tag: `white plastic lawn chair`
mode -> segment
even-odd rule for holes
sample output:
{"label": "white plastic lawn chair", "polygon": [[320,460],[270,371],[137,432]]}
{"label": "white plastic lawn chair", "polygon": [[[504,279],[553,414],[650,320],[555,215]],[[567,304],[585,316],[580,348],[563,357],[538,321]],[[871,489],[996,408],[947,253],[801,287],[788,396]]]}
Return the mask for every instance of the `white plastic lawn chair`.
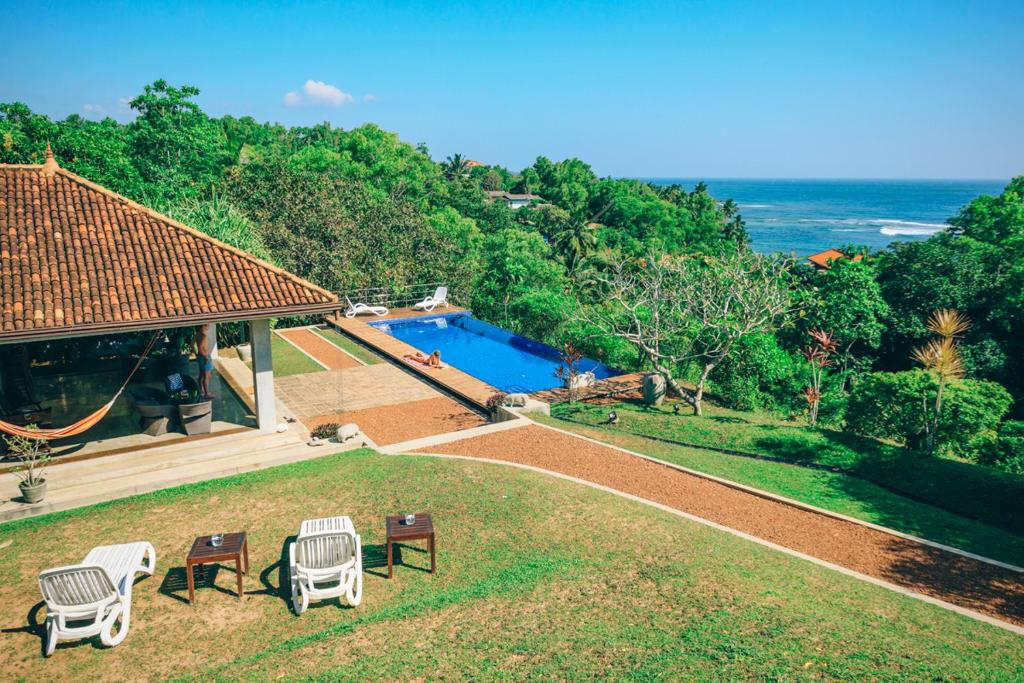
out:
{"label": "white plastic lawn chair", "polygon": [[[51,656],[59,641],[91,637],[98,634],[103,645],[110,647],[120,644],[128,634],[130,625],[132,590],[135,574],[139,572],[152,575],[155,568],[156,552],[148,541],[97,547],[91,550],[81,564],[50,569],[42,572],[39,577],[39,585],[47,606],[45,656]],[[115,635],[112,631],[119,619],[120,624]]]}
{"label": "white plastic lawn chair", "polygon": [[363,303],[353,303],[346,295],[345,299],[348,306],[345,313],[346,318],[353,318],[359,315],[369,313],[379,316],[384,316],[388,314],[389,310],[383,306],[373,306]]}
{"label": "white plastic lawn chair", "polygon": [[360,605],[362,594],[362,564],[360,536],[356,533],[350,518],[345,515],[304,521],[295,542],[289,545],[290,578],[293,604],[296,614],[301,615],[308,607],[311,599],[322,600],[344,596],[349,604],[354,607]]}
{"label": "white plastic lawn chair", "polygon": [[448,297],[448,287],[442,286],[437,288],[435,292],[432,296],[428,296],[422,301],[415,304],[414,307],[417,310],[432,311],[439,305],[448,306],[447,295]]}

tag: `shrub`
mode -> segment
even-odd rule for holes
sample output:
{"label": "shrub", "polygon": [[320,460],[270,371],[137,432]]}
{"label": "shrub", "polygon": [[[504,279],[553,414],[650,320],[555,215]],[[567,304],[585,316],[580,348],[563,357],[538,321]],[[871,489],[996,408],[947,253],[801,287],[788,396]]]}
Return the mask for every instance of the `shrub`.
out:
{"label": "shrub", "polygon": [[795,406],[807,371],[805,362],[781,349],[772,334],[758,334],[742,338],[736,344],[732,353],[711,374],[711,386],[721,405],[740,410],[751,410],[759,408],[768,408],[788,410]]}
{"label": "shrub", "polygon": [[[864,435],[897,440],[915,449],[923,444],[925,428],[938,386],[933,375],[923,370],[891,373],[877,372],[864,374],[854,385],[847,404],[846,421],[849,429]],[[982,380],[952,381],[947,388],[936,442],[939,452],[951,452],[961,457],[976,458],[978,445],[992,434],[1012,403],[1009,393],[999,384]]]}
{"label": "shrub", "polygon": [[321,424],[314,428],[311,432],[312,437],[326,440],[334,437],[337,435],[337,431],[340,425],[335,422],[330,422]]}
{"label": "shrub", "polygon": [[1017,474],[1024,474],[1024,421],[1016,420],[1008,420],[1001,424],[996,435],[992,436],[978,444],[977,455],[978,462]]}
{"label": "shrub", "polygon": [[995,436],[1000,423],[1012,404],[1012,397],[1002,386],[994,382],[982,380],[964,380],[952,383],[948,386],[938,430],[936,442],[940,451],[947,451],[965,459],[978,460],[979,446]]}
{"label": "shrub", "polygon": [[921,369],[894,373],[874,372],[861,375],[854,384],[847,403],[846,422],[849,429],[864,435],[901,441],[916,448],[923,438],[926,415],[924,397],[933,395],[937,389],[937,383],[931,374]]}

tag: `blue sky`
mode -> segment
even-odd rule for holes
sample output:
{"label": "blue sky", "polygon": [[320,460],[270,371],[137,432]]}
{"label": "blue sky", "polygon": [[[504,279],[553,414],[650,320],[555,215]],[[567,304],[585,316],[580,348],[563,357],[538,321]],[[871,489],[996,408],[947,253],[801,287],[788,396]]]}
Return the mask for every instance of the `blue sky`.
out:
{"label": "blue sky", "polygon": [[322,3],[118,3],[8,2],[0,26],[5,55],[0,84],[0,101],[17,100],[52,116],[131,117],[123,102],[157,78],[201,87],[200,103],[209,114],[250,115],[291,125],[325,121],[347,128],[372,120],[411,142],[426,142],[436,159],[455,152],[519,170],[540,154],[556,159],[578,155],[603,175],[711,177],[882,177],[1005,178],[1024,172],[1024,39],[1024,3],[874,2],[741,3],[728,1],[675,3],[581,2]]}

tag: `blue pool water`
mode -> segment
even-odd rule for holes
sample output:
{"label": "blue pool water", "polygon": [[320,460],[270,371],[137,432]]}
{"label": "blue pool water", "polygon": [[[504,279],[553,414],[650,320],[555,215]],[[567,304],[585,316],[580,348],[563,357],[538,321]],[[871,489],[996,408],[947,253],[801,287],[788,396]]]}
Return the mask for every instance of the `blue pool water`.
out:
{"label": "blue pool water", "polygon": [[[465,312],[419,318],[369,323],[427,354],[439,349],[442,361],[505,392],[532,392],[561,386],[561,381],[553,375],[560,364],[558,351],[547,345],[517,335],[474,318]],[[594,360],[583,358],[578,367],[581,372],[592,371],[598,380],[611,377],[621,373]]]}

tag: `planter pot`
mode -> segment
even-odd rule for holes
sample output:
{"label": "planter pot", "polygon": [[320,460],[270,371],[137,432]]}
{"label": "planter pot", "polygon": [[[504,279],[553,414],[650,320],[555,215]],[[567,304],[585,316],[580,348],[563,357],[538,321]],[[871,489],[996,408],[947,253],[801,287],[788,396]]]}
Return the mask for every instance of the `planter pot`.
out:
{"label": "planter pot", "polygon": [[31,504],[41,502],[45,497],[47,489],[47,482],[43,480],[36,484],[31,486],[24,483],[19,483],[19,488],[21,491],[24,501]]}
{"label": "planter pot", "polygon": [[649,374],[644,377],[642,384],[642,394],[644,404],[656,406],[662,403],[666,394],[666,383],[664,377],[658,374]]}
{"label": "planter pot", "polygon": [[212,402],[208,400],[196,403],[188,404],[181,404],[177,406],[181,421],[187,435],[206,434],[212,432]]}
{"label": "planter pot", "polygon": [[252,353],[251,344],[247,343],[243,344],[239,344],[236,348],[238,354],[240,359],[244,362],[250,362],[252,357]]}

